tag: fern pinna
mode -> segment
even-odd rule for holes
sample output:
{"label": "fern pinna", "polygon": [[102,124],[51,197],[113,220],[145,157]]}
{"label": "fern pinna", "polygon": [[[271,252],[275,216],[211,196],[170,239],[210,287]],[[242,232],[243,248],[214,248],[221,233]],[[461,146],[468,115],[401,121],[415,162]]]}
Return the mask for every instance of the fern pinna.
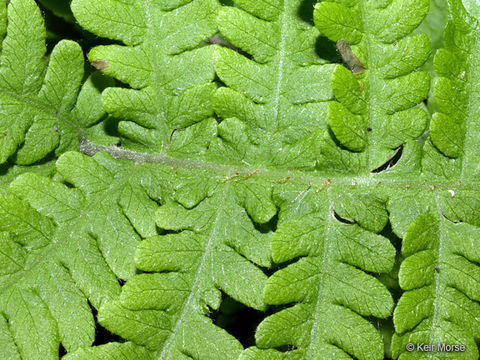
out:
{"label": "fern pinna", "polygon": [[91,138],[99,143],[108,144],[117,142],[115,138],[106,134],[103,121],[106,114],[100,105],[100,91],[112,84],[111,80],[93,74],[82,84],[84,76],[84,63],[82,50],[77,43],[67,40],[60,41],[50,55],[47,67],[44,58],[46,51],[45,41],[46,35],[42,16],[34,1],[11,1],[6,12],[6,0],[1,0],[0,5],[0,88],[0,164],[7,162],[21,164],[32,164],[43,159],[53,152],[58,155],[67,150],[77,149],[82,136]]}
{"label": "fern pinna", "polygon": [[[73,14],[80,25],[111,43],[92,48],[87,56],[98,72],[84,76],[81,48],[72,41],[61,41],[45,61],[44,31],[40,12],[32,0],[12,0],[0,8],[0,109],[2,177],[0,183],[0,357],[8,359],[59,359],[60,344],[66,351],[65,360],[122,359],[205,360],[218,359],[261,360],[346,359],[478,359],[480,313],[478,148],[477,33],[480,6],[473,0],[449,0],[449,21],[430,75],[431,39],[421,31],[438,21],[427,0],[329,0],[320,2],[293,0],[239,0],[220,2],[214,0],[72,1]],[[216,317],[226,297],[264,314],[249,342],[235,337]],[[410,344],[465,345],[463,352],[411,350]],[[117,335],[122,340],[94,346],[96,324]],[[378,320],[394,324],[394,334],[386,335]],[[212,45],[209,38],[215,35],[229,46]],[[27,38],[33,39],[31,47],[21,46]],[[119,125],[112,131],[109,122]]]}
{"label": "fern pinna", "polygon": [[313,170],[316,164],[315,147],[311,145],[326,129],[325,119],[328,103],[332,98],[330,79],[335,66],[326,62],[315,51],[315,44],[320,34],[315,27],[299,18],[300,5],[298,1],[238,1],[238,7],[223,7],[216,18],[220,31],[232,44],[246,52],[252,59],[228,48],[218,49],[214,56],[215,69],[219,77],[227,86],[219,88],[215,95],[214,108],[218,115],[224,119],[218,127],[219,141],[213,142],[213,152],[224,162],[249,164],[253,166],[272,166],[284,168]]}
{"label": "fern pinna", "polygon": [[213,112],[211,103],[215,90],[213,64],[211,60],[215,47],[209,46],[199,46],[216,32],[215,16],[219,6],[216,0],[132,1],[72,1],[72,9],[76,18],[82,26],[100,36],[119,41],[122,45],[97,46],[89,52],[89,60],[97,68],[131,87],[111,87],[102,93],[102,106],[112,115],[121,120],[118,125],[118,131],[124,138],[123,145],[146,152],[164,152],[171,151],[172,133],[175,129],[189,131],[175,133],[174,139],[182,143],[189,132],[212,131],[211,119]]}

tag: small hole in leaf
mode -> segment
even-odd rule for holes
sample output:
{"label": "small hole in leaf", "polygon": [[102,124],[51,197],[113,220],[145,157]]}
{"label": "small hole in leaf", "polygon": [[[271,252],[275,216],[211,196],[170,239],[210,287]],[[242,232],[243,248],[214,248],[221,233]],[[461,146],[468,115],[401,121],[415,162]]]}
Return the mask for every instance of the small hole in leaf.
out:
{"label": "small hole in leaf", "polygon": [[400,146],[391,158],[390,158],[383,164],[377,168],[371,171],[373,173],[380,173],[384,171],[388,170],[394,167],[402,157],[403,153],[404,146],[402,144],[401,148]]}
{"label": "small hole in leaf", "polygon": [[342,223],[346,224],[351,225],[355,223],[353,220],[341,217],[339,214],[334,211],[333,210],[333,215],[336,220]]}
{"label": "small hole in leaf", "polygon": [[172,143],[173,137],[174,136],[176,132],[180,132],[185,130],[185,128],[175,128],[171,133],[169,139],[169,145],[173,144]]}
{"label": "small hole in leaf", "polygon": [[275,349],[283,353],[289,353],[287,352],[292,351],[298,349],[296,346],[292,345],[284,345],[280,346],[275,348]]}
{"label": "small hole in leaf", "polygon": [[337,147],[338,147],[343,150],[351,152],[351,150],[350,150],[343,145],[336,137],[333,131],[329,125],[328,128],[328,132],[331,138]]}
{"label": "small hole in leaf", "polygon": [[156,228],[157,232],[161,235],[178,234],[182,232],[184,230],[168,230],[162,229],[157,226]]}
{"label": "small hole in leaf", "polygon": [[450,222],[451,222],[455,224],[458,224],[463,222],[460,220],[453,220],[446,216],[445,213],[442,212],[443,217]]}

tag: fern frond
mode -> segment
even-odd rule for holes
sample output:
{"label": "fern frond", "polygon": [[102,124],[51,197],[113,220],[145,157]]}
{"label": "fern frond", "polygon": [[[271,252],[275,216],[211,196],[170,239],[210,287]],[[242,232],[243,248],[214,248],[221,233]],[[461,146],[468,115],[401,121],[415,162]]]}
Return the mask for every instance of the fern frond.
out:
{"label": "fern frond", "polygon": [[218,25],[221,33],[234,45],[248,54],[244,55],[224,47],[215,52],[215,68],[219,77],[227,86],[219,89],[216,94],[214,103],[216,112],[224,119],[218,129],[220,138],[212,146],[217,156],[221,156],[223,161],[294,168],[313,169],[316,163],[315,149],[310,146],[315,133],[324,132],[326,128],[327,101],[332,99],[330,80],[334,65],[327,64],[316,52],[316,42],[319,35],[318,30],[299,16],[301,5],[300,1],[284,0],[267,1],[245,0],[234,1],[239,7],[222,7],[217,18]]}
{"label": "fern frond", "polygon": [[[360,158],[364,168],[371,171],[379,167],[392,157],[396,149],[406,145],[420,151],[412,142],[423,133],[427,125],[428,116],[425,111],[416,107],[428,96],[430,85],[429,75],[425,72],[416,71],[429,57],[430,45],[428,37],[424,34],[408,36],[424,19],[429,7],[429,0],[392,0],[379,2],[361,1],[332,1],[317,3],[314,15],[315,22],[321,33],[342,46],[339,50],[345,59],[355,60],[364,70],[360,72],[338,65],[333,75],[332,86],[336,101],[330,102],[328,114],[328,124],[336,140],[347,149],[359,153],[349,155]],[[324,157],[328,157],[325,148],[323,152]]]}
{"label": "fern frond", "polygon": [[175,153],[175,149],[170,149],[171,138],[179,137],[183,139],[185,132],[179,131],[206,120],[205,124],[199,126],[210,127],[213,113],[211,102],[216,86],[212,81],[214,77],[212,59],[215,46],[199,46],[216,32],[215,18],[219,5],[216,0],[170,1],[102,1],[76,0],[72,2],[72,11],[80,24],[88,30],[100,36],[120,41],[125,45],[98,46],[90,51],[89,58],[92,64],[105,73],[129,85],[131,88],[112,87],[103,92],[102,103],[107,112],[121,120],[118,127],[119,132],[128,139],[123,145],[149,152],[166,152]]}
{"label": "fern frond", "polygon": [[[11,0],[5,10],[5,0],[1,0],[0,5],[0,40],[3,39],[0,56],[0,165],[12,157],[12,161],[18,164],[31,164],[44,158],[53,151],[58,155],[68,150],[77,150],[81,137],[93,132],[101,134],[101,143],[116,142],[114,138],[107,137],[96,125],[101,121],[105,114],[99,105],[99,90],[112,84],[107,78],[93,77],[83,87],[77,98],[84,74],[83,52],[77,43],[64,39],[52,50],[47,67],[44,58],[46,50],[45,45],[45,30],[41,13],[33,0]],[[95,82],[95,88],[89,83]]]}
{"label": "fern frond", "polygon": [[[279,305],[296,304],[265,319],[259,326],[256,333],[257,347],[262,348],[274,348],[290,346],[298,347],[289,356],[271,350],[263,352],[256,350],[256,355],[243,355],[245,359],[287,359],[383,359],[383,343],[376,329],[365,317],[387,318],[393,309],[393,301],[389,292],[381,283],[365,271],[378,273],[390,271],[394,263],[395,251],[389,240],[376,234],[385,226],[387,219],[384,199],[356,192],[343,196],[331,189],[320,192],[313,189],[299,191],[291,186],[285,186],[276,192],[282,200],[280,211],[280,224],[272,239],[272,254],[274,262],[281,263],[301,258],[270,277],[265,287],[265,300],[268,304]],[[356,211],[345,213],[342,203],[354,208],[368,207],[370,212]],[[339,219],[347,214],[355,224],[343,224]]]}
{"label": "fern frond", "polygon": [[144,273],[131,278],[124,286],[119,300],[106,303],[99,312],[99,321],[105,327],[127,339],[144,346],[156,354],[155,359],[193,359],[197,360],[218,359],[236,359],[242,349],[241,344],[224,330],[214,326],[208,317],[209,311],[219,309],[223,292],[240,302],[257,309],[264,309],[263,290],[267,277],[257,266],[270,266],[269,234],[261,232],[255,228],[254,223],[267,223],[276,213],[276,209],[270,198],[271,189],[260,182],[246,179],[211,178],[211,174],[207,173],[191,178],[191,172],[178,172],[177,177],[176,202],[168,202],[157,210],[156,221],[159,228],[173,233],[152,237],[139,244],[135,259],[137,268]]}
{"label": "fern frond", "polygon": [[[430,128],[430,141],[426,144],[424,164],[426,171],[434,175],[446,178],[453,178],[461,180],[478,177],[480,170],[479,160],[480,156],[476,138],[480,135],[480,129],[477,119],[479,115],[478,105],[480,101],[480,97],[475,89],[479,76],[479,68],[476,54],[480,48],[480,41],[477,30],[479,25],[478,19],[464,8],[462,1],[449,1],[452,17],[444,33],[444,48],[440,49],[435,57],[435,70],[439,76],[434,87],[434,97],[439,111],[433,115]],[[472,3],[470,7],[476,7],[478,12],[479,6]]]}
{"label": "fern frond", "polygon": [[40,175],[48,177],[53,177],[55,173],[55,161],[48,161],[50,162],[41,163],[37,165],[19,166],[11,166],[11,164],[6,164],[0,165],[0,173],[2,174],[0,177],[0,194],[8,192],[9,185],[15,178],[24,173],[31,172]]}
{"label": "fern frond", "polygon": [[[35,32],[43,22],[33,0],[0,1],[1,62],[0,67],[0,125],[6,123],[18,130],[0,142],[4,165],[0,169],[0,358],[58,360],[59,343],[68,351],[65,360],[123,359],[128,360],[241,360],[384,359],[392,331],[382,339],[378,318],[389,325],[397,290],[399,299],[394,315],[393,357],[478,360],[477,340],[480,336],[480,232],[477,133],[477,31],[480,8],[476,1],[449,0],[452,17],[445,33],[445,49],[440,50],[435,61],[440,78],[434,88],[440,111],[433,117],[426,146],[428,116],[422,103],[429,91],[430,77],[421,69],[431,54],[428,35],[415,33],[428,12],[428,0],[328,0],[317,3],[313,23],[304,14],[311,0],[233,0],[234,6],[221,6],[217,0],[74,0],[72,6],[81,25],[116,44],[93,48],[89,55],[92,65],[125,84],[116,87],[97,72],[78,91],[83,77],[80,47],[71,41],[60,42],[50,57],[48,68],[43,62],[45,33]],[[257,328],[254,346],[247,349],[215,320],[225,295],[252,309],[272,311]],[[53,142],[43,109],[56,109],[75,126]],[[116,140],[105,135],[99,92],[103,90],[102,104],[118,120],[124,148],[104,145]],[[466,352],[451,354],[406,352],[407,344],[465,344]],[[335,43],[345,65],[333,65],[316,52],[321,33]],[[80,152],[66,152],[55,162],[30,167],[34,173],[23,174],[29,167],[9,166],[15,161],[26,164],[79,145],[80,134],[101,145],[80,141]],[[98,323],[123,339],[94,347],[96,309]],[[209,46],[207,39],[219,28],[231,47]],[[390,293],[385,285],[397,259],[399,284]],[[399,242],[404,239],[400,255],[389,240]],[[27,116],[9,109],[16,104]],[[28,38],[33,46],[22,46]]]}
{"label": "fern frond", "polygon": [[[424,193],[417,197],[417,206],[412,207],[410,196],[394,196],[391,200],[390,208],[392,225],[399,234],[404,236],[402,254],[405,258],[401,265],[399,275],[400,285],[404,292],[398,303],[394,313],[395,333],[392,348],[394,357],[401,359],[437,358],[460,359],[477,359],[479,355],[475,339],[480,336],[480,269],[478,265],[480,259],[479,244],[480,233],[478,211],[471,212],[474,198],[478,204],[478,194],[459,191],[451,192],[444,191],[436,193]],[[465,345],[465,351],[445,353],[445,358],[438,349],[432,352],[406,351],[407,343],[418,344],[454,344]],[[405,208],[410,208],[408,216],[416,218],[407,229],[396,218],[405,218]]]}
{"label": "fern frond", "polygon": [[416,34],[424,33],[427,35],[431,42],[432,49],[428,60],[422,68],[430,73],[433,78],[435,77],[433,63],[434,56],[439,48],[443,47],[443,33],[448,21],[450,12],[448,6],[447,0],[430,0],[430,6],[429,11],[425,19],[415,31]]}
{"label": "fern frond", "polygon": [[121,289],[116,277],[128,280],[135,272],[133,256],[141,235],[148,236],[155,234],[155,225],[152,216],[158,204],[149,197],[158,198],[161,188],[149,188],[149,184],[155,177],[147,172],[140,173],[134,164],[113,162],[110,156],[100,155],[93,158],[77,153],[65,153],[57,162],[57,170],[63,179],[74,187],[34,174],[23,174],[11,184],[10,191],[19,197],[8,194],[0,195],[0,231],[7,231],[3,234],[0,250],[0,312],[9,324],[9,332],[23,359],[58,359],[59,341],[69,351],[88,346],[94,341],[95,323],[87,300],[98,309],[102,303],[119,295]]}

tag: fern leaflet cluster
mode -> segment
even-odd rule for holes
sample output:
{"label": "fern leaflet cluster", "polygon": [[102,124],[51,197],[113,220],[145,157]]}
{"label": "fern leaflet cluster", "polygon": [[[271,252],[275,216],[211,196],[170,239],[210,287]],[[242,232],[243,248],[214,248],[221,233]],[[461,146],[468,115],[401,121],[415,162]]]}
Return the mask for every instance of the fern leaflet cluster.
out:
{"label": "fern leaflet cluster", "polygon": [[[109,42],[89,50],[88,59],[98,71],[85,70],[81,47],[71,40],[60,40],[46,60],[45,33],[40,11],[32,0],[0,1],[0,269],[0,357],[8,359],[58,359],[61,345],[66,351],[65,360],[123,359],[202,360],[220,359],[237,360],[383,359],[386,353],[396,359],[477,359],[480,333],[480,220],[478,133],[478,26],[480,6],[473,0],[448,0],[449,18],[441,49],[435,52],[433,73],[429,65],[439,41],[421,31],[446,17],[440,0],[328,0],[320,2],[293,0],[235,0],[224,4],[214,0],[73,0],[72,13],[82,27]],[[227,297],[263,315],[247,347],[216,319]],[[465,344],[465,352],[411,352],[407,344]],[[94,346],[97,324],[123,340]],[[379,331],[378,319],[395,327],[390,343]],[[69,12],[44,0],[44,4],[71,21]],[[343,61],[324,50],[336,46]]]}

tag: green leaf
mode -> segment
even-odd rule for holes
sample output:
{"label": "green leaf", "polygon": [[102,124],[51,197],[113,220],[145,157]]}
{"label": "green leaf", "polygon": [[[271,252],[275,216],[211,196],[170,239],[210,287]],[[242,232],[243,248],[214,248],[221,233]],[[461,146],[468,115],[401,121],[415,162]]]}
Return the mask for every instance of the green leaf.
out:
{"label": "green leaf", "polygon": [[286,352],[281,352],[274,350],[261,350],[257,348],[252,347],[243,352],[239,358],[239,360],[296,360],[300,360],[304,359],[305,352],[301,350],[297,350]]}
{"label": "green leaf", "polygon": [[437,50],[443,46],[443,31],[448,21],[449,13],[447,0],[430,0],[430,6],[429,11],[425,19],[416,30],[415,33],[423,33],[427,34],[431,42],[432,48],[431,54],[429,59],[423,68],[433,74],[433,58]]}
{"label": "green leaf", "polygon": [[[21,289],[14,286],[2,293],[1,305],[2,311],[8,319],[9,327],[14,339],[18,347],[18,352],[22,358],[35,359],[54,359],[58,357],[58,339],[56,331],[57,327],[55,322],[46,305],[39,296],[32,291]],[[16,356],[15,351],[11,354]]]}
{"label": "green leaf", "polygon": [[[416,106],[428,96],[430,81],[428,74],[417,70],[428,59],[430,48],[429,40],[424,34],[408,36],[423,20],[428,11],[429,0],[396,0],[388,1],[383,5],[379,3],[366,1],[349,2],[334,0],[317,3],[314,15],[315,23],[322,34],[334,41],[339,41],[339,50],[347,65],[352,61],[362,65],[366,70],[355,75],[345,67],[339,65],[333,74],[332,85],[336,101],[331,102],[328,111],[328,123],[334,137],[344,147],[359,154],[347,154],[348,158],[356,155],[369,171],[378,168],[392,157],[395,150],[423,134],[427,124],[427,113]],[[325,148],[322,152],[328,158],[328,153]]]}
{"label": "green leaf", "polygon": [[[418,215],[406,232],[402,247],[402,254],[405,258],[401,266],[399,274],[400,285],[404,291],[395,309],[394,318],[396,333],[393,339],[393,353],[395,358],[404,359],[418,359],[418,352],[407,352],[406,347],[407,343],[420,344],[459,344],[467,346],[465,351],[449,353],[448,359],[476,359],[479,355],[475,340],[479,335],[480,307],[478,303],[480,290],[480,273],[478,265],[479,258],[477,242],[480,234],[480,229],[465,222],[450,212],[446,205],[453,200],[451,193],[444,191],[434,196],[423,197],[419,200],[431,210]],[[455,209],[462,209],[468,205],[457,191],[455,195]],[[409,206],[404,201],[402,207]],[[393,213],[398,211],[392,208]]]}
{"label": "green leaf", "polygon": [[[478,71],[475,58],[480,41],[475,30],[478,26],[478,20],[465,9],[461,1],[449,1],[452,17],[447,26],[444,36],[444,47],[437,52],[434,63],[436,72],[439,76],[434,86],[434,96],[438,111],[432,118],[430,133],[431,142],[426,150],[427,154],[424,161],[424,167],[433,175],[462,180],[466,178],[477,177],[480,173],[479,162],[480,154],[475,142],[480,133],[480,129],[476,121],[470,120],[478,117],[478,107],[479,97],[474,89]],[[478,8],[478,5],[469,5],[470,9]]]}
{"label": "green leaf", "polygon": [[215,53],[215,69],[220,79],[228,87],[222,87],[215,93],[214,108],[218,115],[225,119],[219,126],[219,137],[212,145],[214,156],[224,162],[283,167],[312,169],[316,163],[312,149],[307,149],[316,133],[323,133],[326,129],[325,117],[328,105],[327,101],[332,99],[330,80],[334,66],[326,63],[315,51],[315,43],[319,35],[318,30],[300,18],[298,14],[301,10],[301,2],[289,0],[268,2],[260,2],[253,0],[234,1],[239,7],[223,7],[218,14],[217,21],[221,34],[231,43],[248,54],[243,55],[229,48],[218,49]]}
{"label": "green leaf", "polygon": [[[256,333],[257,346],[261,348],[274,348],[287,345],[299,348],[303,354],[302,358],[335,358],[348,359],[352,356],[359,359],[383,359],[383,343],[376,329],[364,317],[372,316],[385,318],[389,316],[393,307],[393,301],[389,292],[379,281],[363,271],[378,272],[389,272],[394,264],[395,250],[388,240],[355,224],[344,224],[339,221],[335,212],[337,202],[342,202],[342,197],[332,189],[321,192],[310,189],[300,191],[296,197],[292,187],[278,189],[279,196],[284,196],[278,228],[272,238],[272,258],[277,263],[301,259],[270,276],[265,289],[265,300],[269,305],[296,304],[265,319],[259,326]],[[351,212],[352,218],[380,231],[384,227],[375,225],[375,218],[365,218],[363,214]],[[349,200],[368,207],[370,199],[365,202],[365,194],[360,194]],[[384,204],[371,209],[380,217],[386,218],[386,210]]]}
{"label": "green leaf", "polygon": [[151,360],[155,358],[144,348],[136,345],[130,342],[125,343],[111,343],[95,347],[87,348],[82,349],[74,353],[67,355],[61,359],[68,360],[109,360],[113,359],[118,360],[130,360],[134,359]]}
{"label": "green leaf", "polygon": [[[98,71],[85,79],[81,49],[71,41],[62,41],[46,59],[42,15],[32,0],[0,1],[0,123],[17,128],[13,141],[1,143],[0,192],[0,359],[58,359],[62,347],[68,352],[64,359],[261,360],[352,359],[478,359],[480,201],[478,177],[477,51],[479,6],[476,0],[449,0],[450,20],[436,58],[435,99],[429,98],[428,60],[439,43],[438,35],[424,29],[447,13],[437,0],[327,0],[316,3],[312,0],[225,0],[225,7],[215,0],[98,1],[74,0],[72,5],[78,22],[97,37],[89,55],[92,65],[120,82],[114,83]],[[233,329],[232,305],[254,308],[252,319],[262,319],[254,334]],[[465,352],[408,352],[407,344],[465,344]],[[98,345],[96,322],[121,339]],[[438,112],[429,120],[424,99]],[[58,138],[52,138],[52,126],[59,126]],[[345,64],[327,64],[341,59]],[[64,151],[77,148],[83,153]]]}
{"label": "green leaf", "polygon": [[[268,222],[277,212],[270,199],[270,189],[261,183],[247,179],[210,179],[208,174],[195,176],[195,184],[191,180],[191,173],[177,173],[176,202],[168,202],[156,211],[156,223],[159,228],[173,233],[149,238],[139,245],[135,258],[137,268],[145,273],[134,276],[126,284],[118,301],[107,303],[99,311],[99,320],[102,325],[125,338],[144,346],[156,354],[156,358],[169,359],[189,358],[203,360],[214,358],[236,359],[243,346],[224,330],[214,326],[208,317],[210,310],[218,310],[222,300],[221,290],[244,305],[264,310],[263,291],[267,276],[253,263],[266,267],[270,266],[269,234],[257,231],[253,221]],[[203,197],[196,193],[203,188]]]}
{"label": "green leaf", "polygon": [[17,350],[15,343],[11,334],[9,330],[7,322],[3,315],[0,318],[0,344],[2,351],[3,355],[7,356],[10,359],[15,360],[19,360],[21,359],[20,355]]}
{"label": "green leaf", "polygon": [[214,76],[212,61],[214,46],[198,46],[216,32],[215,17],[219,6],[216,0],[202,0],[167,2],[103,1],[73,0],[72,5],[73,13],[80,24],[88,30],[100,36],[120,41],[125,45],[110,45],[94,47],[89,54],[89,60],[96,68],[130,86],[132,88],[112,87],[103,92],[102,103],[107,112],[120,120],[118,130],[122,136],[126,138],[125,146],[149,152],[176,152],[170,149],[172,139],[182,133],[176,131],[186,129],[213,116],[211,100],[217,86],[212,83]]}
{"label": "green leaf", "polygon": [[[94,159],[78,153],[65,153],[57,162],[57,170],[71,186],[32,173],[19,176],[10,186],[10,190],[20,198],[8,194],[0,195],[0,230],[9,232],[12,237],[4,237],[0,245],[0,253],[3,257],[0,263],[0,310],[11,325],[12,336],[22,357],[30,359],[57,359],[59,342],[69,351],[91,345],[94,339],[94,320],[87,300],[98,309],[102,303],[119,295],[121,289],[116,278],[127,279],[135,273],[133,255],[140,238],[139,233],[145,236],[154,235],[154,220],[147,217],[159,206],[149,197],[158,198],[160,189],[150,189],[148,183],[153,180],[146,167],[142,173],[137,172],[134,164],[113,162],[110,156],[98,156]],[[26,319],[29,308],[36,312]]]}
{"label": "green leaf", "polygon": [[8,188],[10,183],[18,176],[24,173],[29,172],[35,173],[44,176],[48,177],[52,177],[55,173],[55,161],[51,160],[46,162],[35,165],[24,166],[18,165],[14,165],[7,163],[0,166],[0,193],[8,192]]}
{"label": "green leaf", "polygon": [[480,16],[480,7],[476,1],[472,0],[462,0],[464,6],[467,11],[473,16],[477,18]]}
{"label": "green leaf", "polygon": [[[96,84],[100,89],[82,89],[82,93],[90,93],[91,100],[88,106],[76,98],[84,75],[83,53],[79,45],[69,40],[60,41],[49,56],[48,67],[44,61],[45,51],[45,31],[41,14],[33,0],[14,0],[9,3],[7,10],[0,11],[0,23],[5,23],[8,15],[8,25],[6,29],[6,36],[2,44],[0,58],[0,163],[5,163],[10,156],[18,164],[31,164],[44,158],[54,151],[59,154],[67,150],[78,149],[81,136],[86,134],[104,115],[103,109],[97,110],[96,117],[85,118],[85,114],[91,106],[98,106],[99,102],[95,98],[103,88],[111,83],[106,79],[97,79]],[[0,7],[5,8],[5,1],[1,1]],[[5,29],[0,25],[0,36]]]}

